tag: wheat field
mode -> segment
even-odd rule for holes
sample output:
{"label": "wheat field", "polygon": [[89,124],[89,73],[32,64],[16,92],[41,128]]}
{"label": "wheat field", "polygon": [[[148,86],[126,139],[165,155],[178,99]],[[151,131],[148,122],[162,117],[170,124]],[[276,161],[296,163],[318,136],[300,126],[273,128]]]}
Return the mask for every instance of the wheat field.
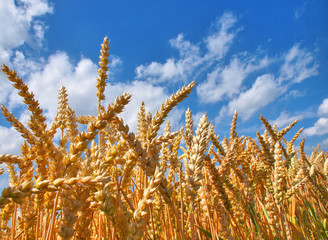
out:
{"label": "wheat field", "polygon": [[[144,102],[140,106],[136,133],[132,132],[119,115],[131,99],[131,94],[125,93],[107,106],[103,106],[109,61],[109,42],[107,36],[101,46],[97,83],[98,115],[77,116],[68,103],[68,95],[64,86],[59,89],[57,114],[53,122],[49,125],[37,100],[16,72],[3,65],[2,70],[24,101],[30,113],[29,126],[24,126],[5,106],[1,106],[2,113],[10,123],[24,138],[20,156],[5,154],[0,155],[0,163],[6,164],[6,169],[1,169],[0,174],[7,170],[9,174],[9,186],[2,191],[0,198],[0,239],[22,240],[35,239],[55,240],[60,239],[243,239],[328,239],[328,155],[317,146],[308,157],[304,151],[304,140],[294,145],[301,132],[302,128],[290,139],[285,138],[286,134],[298,121],[293,122],[279,131],[262,116],[260,118],[265,128],[264,133],[256,132],[257,138],[239,136],[236,130],[237,122],[237,111],[233,117],[229,136],[220,138],[204,113],[198,124],[194,123],[189,108],[185,113],[185,125],[175,132],[171,130],[170,123],[164,121],[170,111],[188,96],[197,83],[193,82],[183,87],[165,101],[154,115],[147,111]],[[56,133],[60,135],[59,141],[54,138]],[[159,129],[165,124],[163,133]]]}

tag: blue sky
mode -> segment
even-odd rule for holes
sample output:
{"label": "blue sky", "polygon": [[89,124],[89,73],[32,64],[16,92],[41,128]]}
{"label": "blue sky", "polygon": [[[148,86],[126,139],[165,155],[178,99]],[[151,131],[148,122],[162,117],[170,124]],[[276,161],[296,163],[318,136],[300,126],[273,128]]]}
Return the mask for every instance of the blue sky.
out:
{"label": "blue sky", "polygon": [[[190,106],[196,122],[205,112],[216,127],[216,132],[222,136],[228,134],[233,113],[236,108],[239,114],[237,132],[254,138],[256,131],[264,132],[259,116],[263,115],[280,129],[296,119],[301,120],[290,133],[289,138],[303,126],[304,131],[301,137],[306,139],[307,152],[318,143],[324,150],[328,150],[328,13],[328,3],[324,0],[292,1],[218,1],[172,0],[152,1],[148,0],[94,1],[60,0],[55,1],[37,0],[0,0],[0,63],[15,69],[29,86],[44,109],[49,122],[53,120],[57,105],[57,91],[63,84],[68,90],[70,104],[78,114],[96,114],[96,80],[100,45],[105,35],[110,37],[111,56],[110,75],[106,92],[108,101],[126,91],[133,94],[133,99],[122,118],[135,130],[137,114],[141,101],[145,101],[147,109],[154,113],[165,99],[182,86],[196,78],[198,84],[189,98],[172,111],[168,119],[172,122],[173,130],[177,130],[184,123],[184,111]],[[6,105],[24,124],[29,120],[29,114],[6,77],[0,73],[0,103]],[[22,140],[12,127],[0,116],[0,153],[19,154],[19,146]]]}

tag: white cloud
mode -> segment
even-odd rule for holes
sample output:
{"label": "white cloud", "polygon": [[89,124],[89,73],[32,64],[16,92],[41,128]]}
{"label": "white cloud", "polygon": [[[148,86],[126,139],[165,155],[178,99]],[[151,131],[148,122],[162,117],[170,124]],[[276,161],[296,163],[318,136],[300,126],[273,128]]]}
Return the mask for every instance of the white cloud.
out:
{"label": "white cloud", "polygon": [[304,136],[308,136],[323,135],[328,134],[328,98],[325,98],[319,107],[318,110],[318,114],[320,117],[314,124],[313,126],[305,129],[303,133]]}
{"label": "white cloud", "polygon": [[216,121],[220,121],[224,115],[232,115],[235,110],[236,110],[243,120],[247,120],[257,111],[271,102],[283,93],[284,89],[279,86],[275,80],[273,75],[269,74],[265,74],[257,78],[255,82],[250,89],[246,91],[241,93],[238,97],[229,102],[228,106],[223,107],[220,112],[220,114]]}
{"label": "white cloud", "polygon": [[[206,75],[206,80],[200,83],[197,87],[197,95],[200,102],[209,103],[214,103],[225,100],[231,101],[223,107],[217,120],[226,115],[231,115],[236,108],[244,120],[249,119],[256,111],[265,106],[274,100],[287,90],[292,84],[301,82],[305,79],[317,74],[318,64],[314,62],[314,58],[311,52],[301,48],[299,44],[295,44],[288,52],[277,58],[261,57],[257,54],[241,53],[234,55],[231,59],[229,65],[223,66],[220,60],[225,57],[231,46],[239,29],[235,27],[237,19],[232,13],[226,12],[216,23],[210,34],[204,38],[202,43],[206,46],[205,51],[201,51],[200,44],[194,44],[184,39],[184,35],[180,34],[174,39],[170,39],[171,46],[179,50],[179,58],[169,58],[164,63],[154,62],[145,65],[141,65],[136,68],[137,79],[146,79],[151,82],[156,83],[161,83],[165,81],[170,81],[185,80],[194,73],[204,71],[210,72]],[[257,70],[261,70],[262,76],[257,77],[251,88],[243,91],[245,87],[243,84],[250,74],[254,74]],[[263,69],[268,66],[273,62],[281,64],[279,75],[275,77],[272,73],[263,74]],[[289,94],[298,94],[295,91]]]}
{"label": "white cloud", "polygon": [[200,120],[205,113],[206,112],[197,112],[197,113],[192,115],[193,125],[195,127],[197,127]]}
{"label": "white cloud", "polygon": [[[171,131],[176,131],[180,130],[180,129],[184,124],[184,118],[185,110],[178,108],[180,107],[175,107],[169,114],[167,118],[166,117],[166,121],[169,121],[171,126]],[[162,129],[164,129],[165,125],[164,123],[162,126]]]}
{"label": "white cloud", "polygon": [[323,135],[328,134],[328,118],[320,117],[317,121],[313,126],[305,129],[303,133],[304,136],[308,136]]}
{"label": "white cloud", "polygon": [[207,69],[215,62],[225,56],[229,49],[236,34],[232,29],[237,19],[232,13],[227,12],[216,22],[213,32],[204,38],[203,42],[206,46],[207,51],[202,54],[200,50],[199,44],[194,44],[189,41],[184,39],[184,35],[180,34],[175,38],[171,39],[169,42],[171,46],[179,51],[179,58],[176,59],[172,57],[167,59],[165,63],[151,62],[150,64],[140,65],[135,70],[137,79],[145,79],[152,82],[159,83],[166,81],[186,81],[189,77],[198,72],[198,68],[203,64],[205,64],[203,71]]}
{"label": "white cloud", "polygon": [[232,42],[235,36],[235,32],[230,32],[231,28],[236,24],[237,18],[230,12],[225,12],[223,15],[216,24],[215,28],[219,29],[213,33],[206,38],[205,42],[206,42],[209,53],[208,54],[212,57],[214,57],[220,59],[227,53]]}
{"label": "white cloud", "polygon": [[0,126],[0,154],[9,154],[20,155],[20,147],[23,142],[23,139],[17,131],[12,127],[7,128],[2,126]]}
{"label": "white cloud", "polygon": [[17,2],[21,2],[24,6],[23,7],[25,11],[27,19],[32,20],[32,18],[37,16],[41,16],[47,13],[52,13],[53,11],[53,9],[48,0],[21,0]]}
{"label": "white cloud", "polygon": [[119,56],[114,55],[110,55],[110,66],[109,71],[113,71],[113,69],[115,70],[117,68],[121,67],[122,63],[122,61]]}
{"label": "white cloud", "polygon": [[6,77],[1,71],[0,76],[0,104],[4,104],[7,100],[7,98],[12,89],[12,87],[9,81]]}
{"label": "white cloud", "polygon": [[[284,93],[292,85],[317,74],[318,64],[314,62],[314,58],[310,52],[304,49],[301,49],[299,44],[295,44],[288,52],[283,55],[283,62],[281,66],[279,76],[275,78],[272,74],[265,74],[257,78],[251,89],[241,93],[240,92],[243,87],[242,82],[250,73],[268,66],[273,62],[279,63],[282,59],[276,58],[275,60],[265,57],[261,61],[257,60],[254,54],[252,59],[255,63],[248,61],[240,61],[235,64],[235,68],[231,68],[232,64],[226,67],[229,78],[222,78],[223,71],[219,69],[208,75],[207,81],[198,87],[197,92],[201,100],[205,102],[215,102],[221,100],[225,95],[228,99],[232,99],[227,105],[222,108],[219,115],[215,121],[220,121],[225,115],[232,115],[236,108],[244,120],[248,119],[259,109],[265,106]],[[300,92],[292,91],[286,96],[297,96]],[[280,119],[281,122],[286,119]],[[236,97],[239,93],[240,95]]]}
{"label": "white cloud", "polygon": [[317,74],[318,64],[314,62],[314,59],[311,52],[304,50],[306,49],[301,49],[299,44],[296,44],[290,49],[288,53],[286,53],[284,59],[284,63],[281,68],[280,71],[281,74],[279,78],[279,82],[287,81],[291,81],[293,83],[301,83],[304,79],[308,78]]}
{"label": "white cloud", "polygon": [[185,58],[195,57],[199,57],[200,53],[200,50],[198,46],[193,44],[189,41],[184,39],[184,35],[183,34],[179,34],[176,38],[174,38],[169,41],[170,45],[178,50],[179,50],[180,57]]}
{"label": "white cloud", "polygon": [[309,112],[299,113],[301,114],[292,115],[289,113],[285,111],[281,112],[278,118],[270,121],[271,124],[275,124],[279,130],[279,128],[282,128],[288,125],[292,122],[296,120],[300,120],[299,121],[309,116]]}
{"label": "white cloud", "polygon": [[[130,103],[126,107],[125,111],[121,115],[125,122],[129,126],[130,130],[136,132],[137,128],[137,116],[142,102],[146,103],[145,104],[146,110],[150,112],[154,116],[155,112],[160,109],[160,107],[165,101],[173,92],[168,94],[166,87],[154,85],[148,82],[136,80],[130,83],[120,83],[108,86],[108,95],[112,96],[110,99],[112,102],[116,96],[120,96],[123,92],[127,92],[133,95]],[[180,123],[182,119],[185,111],[177,107],[175,107],[169,114],[165,121],[170,121],[171,126],[173,131],[177,131],[181,127]],[[166,125],[164,123],[162,127]]]}
{"label": "white cloud", "polygon": [[264,59],[257,60],[256,57],[248,58],[241,59],[235,56],[227,67],[222,68],[219,66],[213,71],[207,75],[206,81],[200,84],[197,88],[197,92],[198,96],[202,102],[217,102],[221,100],[225,96],[231,98],[235,95],[240,93],[242,84],[245,79],[250,73],[260,69],[268,65],[269,61],[267,57],[262,58]]}
{"label": "white cloud", "polygon": [[[151,82],[156,83],[162,83],[166,81],[170,81],[185,80],[194,73],[205,71],[209,72],[206,76],[206,80],[200,83],[197,87],[197,95],[200,102],[209,103],[214,103],[225,100],[230,101],[227,105],[223,107],[217,120],[227,115],[232,115],[236,108],[244,120],[248,119],[258,110],[267,105],[288,90],[291,85],[302,82],[305,79],[317,74],[318,65],[315,61],[312,53],[300,47],[300,44],[296,44],[280,57],[271,58],[245,52],[239,53],[233,56],[227,66],[223,66],[221,59],[226,56],[234,40],[239,29],[235,27],[237,19],[232,13],[227,12],[217,21],[211,33],[203,39],[202,43],[194,44],[184,39],[184,35],[180,34],[175,38],[170,40],[171,46],[179,50],[179,58],[168,58],[164,63],[154,62],[145,65],[141,65],[136,68],[136,73],[137,79],[146,79]],[[275,76],[271,73],[264,74],[264,69],[274,62],[281,65],[279,73]],[[243,84],[250,74],[255,75],[255,80],[251,88],[244,90],[246,88]],[[299,93],[295,91],[289,94],[296,97]],[[260,70],[261,75],[256,76],[254,73]],[[200,44],[205,44],[206,49],[200,48]],[[277,119],[282,121],[287,119]]]}
{"label": "white cloud", "polygon": [[301,97],[305,95],[305,93],[298,90],[290,90],[292,91],[287,91],[284,97],[284,99],[296,98]]}
{"label": "white cloud", "polygon": [[300,18],[304,13],[305,12],[308,1],[305,1],[301,4],[303,5],[298,6],[294,11],[294,15],[296,19]]}
{"label": "white cloud", "polygon": [[8,64],[12,53],[12,49],[13,49],[27,42],[33,43],[33,38],[40,42],[43,38],[43,33],[46,27],[39,20],[35,20],[36,17],[42,16],[48,13],[52,13],[53,9],[47,1],[43,0],[23,0],[19,1],[9,0],[4,1],[0,1],[0,30],[1,34],[0,43],[0,62]]}
{"label": "white cloud", "polygon": [[[52,6],[45,0],[23,0],[19,1],[9,0],[0,0],[0,30],[1,34],[0,43],[0,65],[5,64],[12,66],[11,59],[14,52],[14,49],[26,43],[40,46],[43,40],[46,27],[42,21],[36,19],[36,18],[53,12]],[[5,75],[1,71],[0,78],[0,103],[5,103],[12,90],[11,86]],[[19,55],[19,51],[15,56]]]}
{"label": "white cloud", "polygon": [[20,77],[24,77],[31,73],[31,72],[35,72],[41,70],[44,66],[45,62],[43,58],[37,59],[37,60],[29,58],[26,58],[23,52],[19,51],[16,50],[12,61],[16,71]]}
{"label": "white cloud", "polygon": [[325,98],[320,106],[319,105],[318,111],[318,115],[321,116],[328,117],[328,98],[326,98],[326,100]]}
{"label": "white cloud", "polygon": [[170,40],[171,46],[179,50],[180,58],[177,60],[173,58],[167,59],[165,63],[152,62],[152,63],[144,65],[140,65],[135,69],[137,79],[145,79],[152,82],[160,83],[168,80],[171,81],[185,81],[195,70],[203,61],[200,55],[200,51],[198,46],[194,45],[188,41],[184,39],[184,35],[180,34],[175,38]]}

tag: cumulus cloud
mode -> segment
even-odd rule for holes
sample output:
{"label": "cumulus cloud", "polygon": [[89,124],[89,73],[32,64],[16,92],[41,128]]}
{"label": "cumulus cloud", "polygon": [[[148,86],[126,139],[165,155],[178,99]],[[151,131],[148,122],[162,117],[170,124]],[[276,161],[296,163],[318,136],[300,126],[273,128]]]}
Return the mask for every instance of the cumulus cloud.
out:
{"label": "cumulus cloud", "polygon": [[44,33],[45,27],[41,21],[36,18],[44,15],[48,13],[52,13],[53,9],[51,5],[47,1],[43,0],[22,0],[20,1],[8,0],[6,1],[0,1],[0,29],[1,33],[0,44],[0,61],[3,63],[8,63],[12,54],[12,49],[22,45],[26,42],[32,43],[35,39],[39,42],[42,42]]}
{"label": "cumulus cloud", "polygon": [[[218,69],[212,73],[213,77],[209,74],[206,81],[196,90],[200,98],[205,102],[217,102],[224,99],[224,95],[230,102],[220,110],[220,114],[217,118],[217,122],[226,115],[232,115],[235,109],[239,112],[244,120],[249,119],[256,111],[265,106],[286,92],[291,86],[317,74],[318,63],[315,63],[314,58],[310,52],[301,48],[299,44],[296,44],[283,55],[283,58],[272,59],[266,56],[264,59],[256,58],[256,55],[253,55],[254,63],[245,60],[237,62],[239,64],[231,65],[224,68],[232,71],[226,71],[228,77],[224,78],[221,74],[225,72]],[[244,87],[242,84],[245,78],[251,73],[253,73],[257,70],[261,70],[270,65],[273,61],[277,64],[281,64],[279,75],[275,77],[272,73],[267,73],[257,78],[251,88],[243,92],[240,91]],[[290,96],[300,94],[296,91],[286,94]],[[235,69],[230,67],[235,65]]]}
{"label": "cumulus cloud", "polygon": [[[29,73],[25,78],[30,90],[35,94],[36,99],[38,99],[42,108],[44,108],[47,118],[53,119],[56,113],[58,90],[62,85],[66,87],[69,94],[71,106],[81,114],[86,114],[95,108],[91,103],[96,102],[96,95],[95,97],[96,88],[94,83],[97,76],[97,66],[89,59],[83,58],[75,65],[70,62],[68,55],[64,52],[58,52],[50,56],[48,60],[41,64],[38,62],[30,62],[30,60],[26,60],[26,64],[24,65],[24,58],[21,57],[21,64],[27,67],[25,68],[18,68],[23,72],[25,71]],[[14,90],[10,96],[9,104],[12,108],[22,104],[22,100]]]}
{"label": "cumulus cloud", "polygon": [[[0,1],[0,30],[1,34],[0,43],[0,63],[9,65],[10,66],[13,64],[11,59],[15,51],[14,49],[21,46],[25,43],[32,45],[41,45],[44,39],[44,32],[46,28],[45,24],[38,18],[40,17],[53,12],[53,8],[49,2],[45,0],[22,0],[18,1],[10,0]],[[11,90],[10,84],[4,74],[0,72],[0,103],[6,102]]]}
{"label": "cumulus cloud", "polygon": [[273,75],[269,74],[265,74],[257,78],[251,88],[246,91],[241,93],[240,95],[229,102],[229,104],[221,109],[220,114],[216,121],[220,121],[223,116],[229,114],[227,115],[232,115],[235,110],[236,110],[243,120],[247,120],[256,112],[261,108],[265,106],[271,102],[283,93],[284,89],[279,86],[276,81]]}
{"label": "cumulus cloud", "polygon": [[323,135],[328,134],[328,98],[325,98],[319,107],[318,110],[319,119],[315,122],[313,126],[305,129],[303,133],[304,136],[308,136]]}
{"label": "cumulus cloud", "polygon": [[318,115],[321,116],[328,117],[328,98],[327,98],[326,99],[325,98],[319,107],[318,110]]}
{"label": "cumulus cloud", "polygon": [[14,55],[13,57],[13,61],[12,61],[15,68],[15,71],[18,73],[20,77],[24,77],[33,72],[37,72],[38,71],[44,67],[45,62],[43,58],[38,59],[26,58],[23,52],[21,51],[16,50]]}
{"label": "cumulus cloud", "polygon": [[313,126],[305,129],[303,133],[304,136],[309,136],[320,135],[318,136],[328,134],[328,118],[320,117],[317,121]]}

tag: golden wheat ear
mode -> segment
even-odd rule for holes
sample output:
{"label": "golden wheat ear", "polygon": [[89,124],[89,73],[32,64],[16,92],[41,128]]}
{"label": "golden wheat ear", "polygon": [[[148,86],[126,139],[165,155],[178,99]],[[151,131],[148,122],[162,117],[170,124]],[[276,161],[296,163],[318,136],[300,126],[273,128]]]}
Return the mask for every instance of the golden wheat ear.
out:
{"label": "golden wheat ear", "polygon": [[14,70],[10,70],[6,65],[3,65],[2,68],[3,73],[5,73],[10,81],[11,81],[13,85],[18,91],[18,95],[19,95],[24,99],[24,103],[28,106],[29,111],[31,112],[31,116],[30,120],[28,124],[31,129],[35,135],[36,137],[40,137],[45,134],[46,128],[46,119],[44,115],[43,117],[43,112],[42,107],[41,109],[37,100],[35,100],[33,92],[29,92],[28,86],[23,82],[21,78],[18,77],[16,72]]}
{"label": "golden wheat ear", "polygon": [[177,105],[190,94],[192,89],[196,86],[196,82],[194,81],[187,86],[182,87],[180,91],[179,89],[175,94],[173,94],[161,105],[160,110],[156,112],[155,116],[153,117],[150,125],[148,131],[148,138],[150,141],[154,138],[155,138],[161,125],[164,121],[164,120],[172,109]]}
{"label": "golden wheat ear", "polygon": [[98,70],[97,84],[96,85],[97,89],[98,105],[98,111],[100,110],[101,106],[101,101],[106,99],[105,98],[104,92],[107,84],[106,81],[108,78],[107,71],[108,73],[109,57],[109,42],[108,37],[105,37],[102,44],[101,45],[100,55],[99,60],[100,58],[99,64],[100,68]]}

